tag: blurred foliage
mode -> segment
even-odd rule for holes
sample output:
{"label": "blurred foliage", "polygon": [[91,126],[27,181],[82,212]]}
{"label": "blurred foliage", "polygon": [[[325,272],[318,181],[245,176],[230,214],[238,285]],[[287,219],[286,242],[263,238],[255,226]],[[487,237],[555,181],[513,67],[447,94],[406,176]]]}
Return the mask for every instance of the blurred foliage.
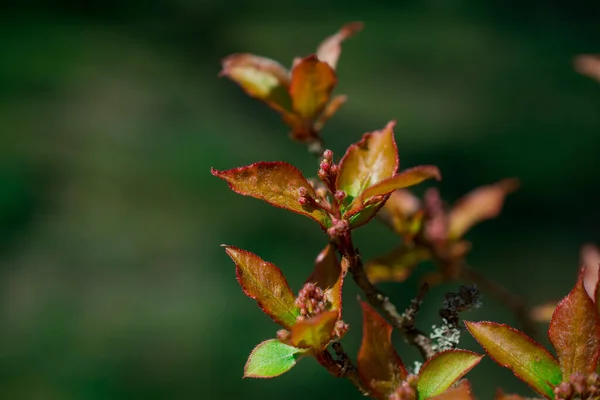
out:
{"label": "blurred foliage", "polygon": [[[501,3],[445,0],[360,2],[307,0],[302,3],[188,1],[9,1],[0,6],[0,296],[0,399],[155,399],[230,398],[295,399],[312,397],[360,398],[348,381],[334,380],[313,361],[301,362],[292,372],[274,380],[240,380],[249,350],[278,329],[243,294],[234,279],[234,266],[219,246],[223,242],[245,248],[280,266],[297,291],[326,239],[310,220],[234,194],[208,172],[210,167],[225,169],[261,160],[285,160],[299,166],[308,175],[316,174],[316,162],[289,138],[276,113],[249,99],[232,83],[216,77],[221,57],[244,50],[284,61],[313,51],[317,43],[347,21],[363,20],[366,29],[346,43],[339,65],[339,90],[350,98],[323,133],[329,147],[339,153],[364,132],[380,128],[394,118],[402,168],[434,162],[444,175],[440,193],[450,201],[473,188],[511,175],[521,178],[522,188],[510,198],[500,218],[481,225],[467,235],[474,244],[469,263],[490,277],[537,302],[564,296],[575,281],[580,244],[599,241],[598,135],[600,131],[600,89],[597,82],[574,73],[571,59],[577,54],[598,51],[598,1],[506,1]],[[527,394],[527,388],[487,358],[469,376],[480,397],[488,399],[497,386]],[[355,239],[366,259],[390,249],[396,240],[384,227],[374,224],[358,231]],[[434,289],[425,301],[419,320],[423,328],[436,322],[443,293],[457,288],[450,285]],[[484,295],[484,307],[470,315],[471,320],[491,319],[516,325],[513,315]],[[352,325],[345,349],[356,355],[360,333],[359,308],[350,301],[343,318]],[[418,276],[403,285],[382,284],[400,307],[416,294]],[[418,356],[399,342],[399,353],[408,364]],[[478,348],[465,336],[463,346]],[[357,296],[350,287],[344,296]]]}

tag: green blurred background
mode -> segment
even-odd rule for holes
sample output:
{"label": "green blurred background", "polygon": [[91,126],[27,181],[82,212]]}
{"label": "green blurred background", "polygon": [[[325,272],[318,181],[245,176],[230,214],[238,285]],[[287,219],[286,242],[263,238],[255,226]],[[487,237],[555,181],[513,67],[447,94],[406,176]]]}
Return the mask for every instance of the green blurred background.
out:
{"label": "green blurred background", "polygon": [[[248,98],[232,82],[217,78],[220,59],[232,52],[254,52],[290,64],[294,56],[312,53],[320,41],[347,21],[364,20],[366,29],[346,43],[339,65],[339,91],[350,99],[324,130],[325,141],[338,155],[364,132],[381,128],[390,118],[399,120],[396,131],[402,166],[436,163],[443,171],[442,196],[451,201],[472,188],[512,175],[522,179],[522,188],[510,197],[501,218],[480,225],[467,236],[475,243],[469,261],[477,269],[535,303],[564,296],[574,282],[582,243],[600,241],[600,191],[597,174],[600,169],[600,88],[598,83],[573,72],[572,56],[600,48],[600,4],[596,1],[514,1],[442,0],[358,2],[307,0],[303,2],[158,0],[154,1],[28,1],[2,3],[0,14],[0,399],[242,399],[361,398],[348,381],[333,379],[311,359],[304,360],[288,374],[274,380],[241,380],[244,361],[255,344],[274,335],[277,328],[239,289],[232,264],[219,245],[225,243],[245,248],[280,266],[297,291],[326,239],[311,220],[232,193],[225,183],[209,175],[210,166],[225,169],[261,160],[287,160],[313,176],[317,165],[301,146],[288,140],[286,129],[275,112]],[[470,375],[479,398],[488,400],[498,386],[527,395],[531,391],[487,358]],[[374,223],[356,232],[356,241],[366,259],[390,248],[396,241],[384,227]],[[351,330],[344,342],[349,353],[356,354],[361,334],[356,290],[350,281],[344,297]],[[418,322],[424,330],[436,322],[444,292],[457,291],[457,285],[444,285],[428,295]],[[473,320],[491,319],[519,326],[512,314],[484,293],[484,307],[465,316]],[[417,291],[418,276],[434,268],[426,265],[404,285],[381,285],[402,308]],[[419,356],[395,336],[401,355],[410,366]],[[464,335],[462,346],[478,350],[477,344]]]}

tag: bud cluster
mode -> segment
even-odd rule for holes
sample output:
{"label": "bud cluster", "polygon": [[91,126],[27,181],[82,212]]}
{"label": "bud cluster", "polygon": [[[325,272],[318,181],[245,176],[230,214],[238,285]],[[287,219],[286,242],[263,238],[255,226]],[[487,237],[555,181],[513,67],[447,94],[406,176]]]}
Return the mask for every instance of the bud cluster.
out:
{"label": "bud cluster", "polygon": [[338,195],[335,188],[337,178],[339,171],[339,166],[333,162],[333,152],[330,150],[324,150],[323,156],[319,165],[318,176],[332,194],[337,197]]}
{"label": "bud cluster", "polygon": [[332,220],[332,225],[327,231],[328,235],[332,237],[335,237],[343,235],[349,228],[349,225],[347,220],[334,218]]}
{"label": "bud cluster", "polygon": [[339,338],[343,337],[347,332],[349,329],[349,324],[346,323],[341,319],[337,321],[336,322],[334,329],[334,335]]}
{"label": "bud cluster", "polygon": [[304,187],[300,187],[298,190],[298,201],[300,205],[305,206],[313,205],[317,202],[316,201],[308,192],[308,190]]}
{"label": "bud cluster", "polygon": [[593,373],[587,376],[581,373],[575,373],[570,376],[569,381],[563,382],[555,388],[555,395],[557,400],[596,400],[600,399],[600,377],[597,373]]}
{"label": "bud cluster", "polygon": [[300,291],[298,296],[295,302],[296,306],[300,308],[300,318],[305,318],[317,315],[325,311],[327,307],[327,302],[324,295],[324,291],[313,283],[306,283]]}

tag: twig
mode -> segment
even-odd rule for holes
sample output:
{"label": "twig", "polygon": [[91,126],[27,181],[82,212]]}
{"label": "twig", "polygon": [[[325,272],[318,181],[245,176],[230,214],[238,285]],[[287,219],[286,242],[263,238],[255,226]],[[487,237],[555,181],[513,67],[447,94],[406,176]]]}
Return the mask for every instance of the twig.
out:
{"label": "twig", "polygon": [[357,370],[352,363],[350,358],[343,349],[342,345],[338,342],[334,342],[332,345],[337,356],[338,360],[334,360],[328,350],[323,350],[325,351],[316,354],[317,361],[328,370],[328,371],[332,376],[340,378],[348,378],[352,383],[359,391],[359,392],[365,396],[371,395],[363,385]]}
{"label": "twig", "polygon": [[332,345],[338,359],[338,363],[340,364],[341,370],[346,377],[351,380],[355,387],[365,396],[369,396],[370,394],[368,390],[363,386],[360,376],[357,369],[356,369],[347,353],[344,350],[342,345],[338,342],[334,342]]}
{"label": "twig", "polygon": [[348,269],[357,285],[362,289],[369,303],[383,311],[393,326],[400,330],[408,344],[415,346],[419,351],[425,360],[429,359],[435,354],[432,348],[432,342],[428,335],[415,327],[415,318],[420,306],[421,301],[427,290],[426,286],[422,287],[417,299],[413,300],[404,314],[400,315],[395,306],[385,294],[374,286],[368,278],[359,255],[353,245],[350,230],[341,238],[338,249],[342,256],[342,260]]}

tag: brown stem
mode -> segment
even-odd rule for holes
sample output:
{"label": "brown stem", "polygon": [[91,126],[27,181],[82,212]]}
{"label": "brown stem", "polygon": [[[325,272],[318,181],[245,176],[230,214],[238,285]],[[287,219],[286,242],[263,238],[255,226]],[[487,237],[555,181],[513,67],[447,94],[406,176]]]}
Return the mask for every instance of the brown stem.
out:
{"label": "brown stem", "polygon": [[356,388],[365,396],[369,396],[370,394],[361,381],[357,370],[352,363],[349,356],[344,351],[340,343],[336,342],[332,345],[339,360],[334,360],[328,350],[321,351],[315,355],[318,362],[327,369],[327,370],[332,376],[340,378],[348,378]]}
{"label": "brown stem", "polygon": [[420,293],[416,300],[414,300],[403,315],[399,314],[395,306],[385,294],[374,286],[368,278],[359,255],[353,245],[350,231],[348,230],[346,234],[342,236],[338,248],[343,260],[357,285],[362,289],[369,303],[374,306],[382,310],[393,326],[400,330],[408,344],[415,346],[419,351],[425,360],[429,359],[435,354],[432,348],[432,342],[429,336],[420,330],[415,325],[415,318],[419,308],[424,292]]}
{"label": "brown stem", "polygon": [[463,280],[468,281],[475,284],[483,289],[509,308],[516,316],[522,325],[524,332],[533,338],[537,332],[536,325],[529,315],[528,308],[523,298],[509,291],[503,286],[490,280],[467,265],[463,265],[460,272]]}

